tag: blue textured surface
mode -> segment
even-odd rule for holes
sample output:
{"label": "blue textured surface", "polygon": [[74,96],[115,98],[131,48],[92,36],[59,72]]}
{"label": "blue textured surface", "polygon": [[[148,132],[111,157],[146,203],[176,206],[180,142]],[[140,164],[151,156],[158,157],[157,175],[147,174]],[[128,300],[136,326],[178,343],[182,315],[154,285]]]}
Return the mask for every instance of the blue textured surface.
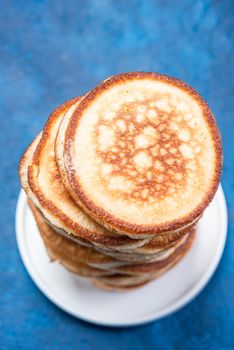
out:
{"label": "blue textured surface", "polygon": [[[1,229],[0,262],[1,279],[0,308],[0,349],[91,349],[95,348],[108,349],[233,349],[234,307],[234,119],[233,33],[234,1],[228,1],[110,1],[106,0],[86,1],[19,1],[1,0],[0,5],[0,96],[1,132],[0,141],[1,159],[0,184],[1,188],[0,217]],[[229,232],[227,244],[220,266],[205,290],[189,305],[174,315],[145,326],[128,329],[109,329],[90,325],[65,314],[46,299],[34,285],[24,268],[16,247],[14,223],[15,207],[19,189],[17,170],[18,161],[24,149],[40,130],[50,111],[65,99],[82,94],[108,76],[121,72],[135,70],[156,71],[181,78],[198,90],[208,102],[216,117],[222,133],[225,158],[223,174],[223,185],[227,198],[229,210]]]}

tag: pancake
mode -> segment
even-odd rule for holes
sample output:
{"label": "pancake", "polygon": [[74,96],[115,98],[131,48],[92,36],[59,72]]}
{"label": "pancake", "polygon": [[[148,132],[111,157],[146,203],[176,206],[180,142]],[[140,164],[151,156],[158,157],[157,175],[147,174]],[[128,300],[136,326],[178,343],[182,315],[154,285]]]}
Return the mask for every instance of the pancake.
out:
{"label": "pancake", "polygon": [[[45,218],[48,223],[55,231],[72,240],[82,245],[87,247],[94,248],[98,251],[103,253],[114,257],[122,254],[123,256],[126,254],[146,255],[153,254],[170,247],[176,244],[179,240],[183,238],[186,233],[190,232],[194,225],[190,226],[183,230],[172,233],[164,234],[155,236],[146,240],[146,239],[138,245],[138,244],[130,246],[129,245],[123,246],[125,245],[111,247],[100,244],[96,242],[94,244],[86,239],[76,236],[71,233],[68,234],[67,232],[53,225]],[[145,240],[147,242],[144,244]]]}
{"label": "pancake", "polygon": [[[37,208],[33,204],[29,199],[29,205],[31,209],[37,224],[40,233],[43,239],[47,249],[48,253],[52,260],[59,260],[65,267],[69,267],[68,269],[73,272],[79,269],[82,264],[92,268],[106,270],[103,274],[118,273],[118,267],[131,264],[129,262],[117,261],[117,260],[100,253],[92,249],[82,246],[72,241],[66,237],[59,234],[46,222],[43,216]],[[126,274],[135,275],[136,273],[131,273],[126,272]],[[109,272],[107,271],[113,268],[113,272]]]}
{"label": "pancake", "polygon": [[118,273],[131,274],[135,274],[139,275],[144,274],[150,274],[154,276],[155,273],[160,272],[166,270],[177,263],[188,251],[190,249],[195,237],[195,229],[193,229],[191,233],[185,236],[183,241],[182,244],[178,245],[170,254],[167,254],[159,259],[153,262],[143,263],[138,263],[130,265],[122,266],[118,267]]}
{"label": "pancake", "polygon": [[63,237],[55,233],[53,229],[44,221],[42,216],[40,213],[32,203],[30,200],[29,204],[37,224],[39,231],[44,242],[49,256],[52,261],[58,261],[70,271],[81,276],[86,277],[98,277],[113,274],[111,271],[105,270],[101,270],[93,268],[84,263],[85,259],[82,259],[82,256],[75,254],[74,244],[70,240],[66,239],[65,242]]}
{"label": "pancake", "polygon": [[[88,246],[80,243],[75,240],[71,240],[74,242],[68,244],[73,244],[74,251],[79,258],[87,264],[92,267],[104,269],[112,269],[116,272],[122,271],[117,268],[123,266],[135,264],[139,264],[153,262],[165,259],[175,251],[179,246],[183,244],[185,239],[186,239],[187,235],[183,235],[185,236],[177,242],[172,246],[169,247],[169,248],[158,250],[153,254],[144,254],[128,253],[112,252],[99,249],[95,246]],[[66,242],[70,240],[70,236],[63,235],[63,245],[66,246]],[[48,224],[54,231],[55,238],[57,234],[62,234],[56,231]],[[138,274],[133,271],[126,274]],[[44,216],[42,220],[45,220]]]}
{"label": "pancake", "polygon": [[21,185],[27,195],[29,190],[28,181],[28,175],[27,177],[28,171],[28,167],[31,161],[32,156],[36,149],[41,138],[42,134],[42,131],[33,141],[26,150],[21,158],[18,169]]}
{"label": "pancake", "polygon": [[108,291],[123,292],[131,291],[131,290],[142,287],[148,283],[146,282],[144,282],[142,283],[129,286],[116,286],[110,285],[102,281],[98,280],[93,280],[93,285],[98,288],[101,289]]}
{"label": "pancake", "polygon": [[150,252],[149,254],[143,253],[144,254],[136,253],[135,251],[130,253],[114,252],[100,250],[96,248],[96,250],[103,254],[113,258],[120,261],[127,262],[134,264],[141,263],[146,263],[158,261],[164,259],[168,256],[172,254],[179,246],[183,244],[184,240],[187,238],[188,234],[187,234],[175,243],[167,248],[159,249],[155,251],[154,252],[154,253]]}
{"label": "pancake", "polygon": [[155,73],[136,72],[118,75],[103,82],[84,97],[67,121],[67,129],[63,132],[64,140],[60,136],[60,168],[63,182],[75,200],[94,220],[112,231],[135,238],[143,238],[153,235],[177,231],[193,224],[202,214],[214,196],[219,183],[222,165],[222,152],[220,135],[211,111],[200,95],[182,81]]}
{"label": "pancake", "polygon": [[118,274],[111,276],[101,277],[97,280],[96,285],[101,285],[99,284],[104,283],[106,286],[118,288],[134,288],[137,286],[145,284],[151,281],[153,278],[147,275],[146,277],[145,275],[139,276],[127,276],[119,274]]}
{"label": "pancake", "polygon": [[93,248],[102,253],[111,256],[115,258],[119,258],[121,260],[127,260],[131,257],[141,257],[144,255],[147,260],[147,256],[150,258],[157,253],[161,251],[171,247],[178,243],[184,236],[187,233],[191,231],[194,226],[188,228],[184,230],[169,234],[165,234],[156,236],[143,245],[139,247],[131,247],[127,246],[115,247],[108,247],[98,243],[92,244],[92,242],[86,240],[80,237],[76,236],[71,233],[68,234],[63,230],[53,225],[45,218],[44,218],[51,227],[58,233],[66,237],[83,246]]}
{"label": "pancake", "polygon": [[172,233],[157,235],[150,239],[148,243],[144,244],[143,246],[132,249],[125,248],[120,251],[116,250],[114,251],[107,248],[100,247],[96,246],[96,249],[104,254],[117,258],[121,260],[128,260],[128,257],[133,257],[133,258],[145,256],[147,260],[152,258],[151,257],[158,253],[174,246],[180,242],[186,234],[192,232],[193,228],[194,228],[196,223],[183,230]]}
{"label": "pancake", "polygon": [[[88,248],[91,248],[100,253],[126,263],[154,261],[158,259],[158,256],[162,253],[166,253],[170,249],[177,246],[183,239],[184,235],[181,239],[174,242],[167,247],[165,247],[158,249],[153,248],[149,249],[148,243],[145,251],[143,246],[141,251],[139,253],[138,249],[133,250],[128,250],[128,252],[109,249],[105,247],[97,245],[98,244],[93,245],[83,239],[78,239],[71,234],[67,234],[63,231],[58,229],[52,225],[44,218],[44,219],[50,226],[55,232],[61,235],[67,239],[69,239],[81,246]],[[120,266],[120,261],[119,264]]]}
{"label": "pancake", "polygon": [[174,249],[158,257],[157,261],[152,263],[142,263],[130,264],[127,262],[118,261],[114,259],[97,252],[93,249],[83,247],[67,238],[60,235],[53,230],[45,221],[41,213],[36,208],[30,200],[29,204],[35,219],[40,233],[43,239],[49,255],[53,260],[57,260],[72,272],[85,276],[90,276],[91,273],[98,275],[100,275],[99,269],[103,271],[103,275],[116,274],[138,276],[147,275],[148,277],[169,266],[188,250],[194,237],[194,232],[184,237],[182,242]]}
{"label": "pancake", "polygon": [[[48,241],[50,238],[49,246],[56,248],[57,246],[62,245],[64,252],[72,253],[72,255],[76,256],[76,261],[81,261],[89,266],[97,268],[106,269],[112,269],[116,272],[123,272],[118,268],[127,265],[131,266],[135,263],[141,264],[147,262],[144,255],[142,259],[136,260],[128,258],[120,260],[113,258],[96,251],[95,249],[82,246],[77,243],[72,241],[65,236],[62,236],[55,231],[45,220],[43,216],[40,212],[33,204],[30,200],[29,204],[35,218],[39,231],[43,230],[43,236],[47,235]],[[153,256],[151,254],[152,261],[160,261],[164,260],[174,253],[184,242],[187,236],[186,236],[172,248],[166,249],[158,253]],[[130,269],[128,273],[133,274],[137,274],[137,270],[131,272]]]}
{"label": "pancake", "polygon": [[[75,240],[72,240],[74,242],[74,249],[76,253],[80,258],[83,261],[92,267],[107,269],[112,269],[116,272],[120,271],[118,268],[121,266],[146,263],[153,262],[165,259],[170,255],[181,245],[182,245],[187,235],[183,235],[185,236],[177,242],[171,247],[158,250],[154,253],[148,254],[137,254],[133,252],[131,253],[124,253],[112,251],[107,251],[103,249],[100,249],[95,246],[89,246],[80,243]],[[62,235],[64,237],[63,241],[64,247],[67,240],[71,240],[67,235]],[[56,237],[57,234],[61,235],[62,234],[56,231],[48,224],[54,231]],[[135,274],[134,270],[131,274]]]}
{"label": "pancake", "polygon": [[194,239],[194,234],[189,238],[184,245],[182,249],[179,250],[177,254],[175,254],[169,259],[165,259],[165,262],[157,263],[153,271],[150,270],[150,264],[141,265],[137,265],[129,267],[125,267],[130,269],[135,268],[143,272],[137,276],[130,276],[122,274],[124,270],[124,267],[117,275],[105,276],[99,278],[98,282],[103,283],[110,286],[117,287],[129,287],[137,285],[142,283],[146,283],[151,281],[159,277],[166,272],[176,265],[184,256],[189,250]]}
{"label": "pancake", "polygon": [[[87,241],[92,243],[121,249],[121,246],[127,247],[128,249],[141,246],[148,240],[133,240],[126,236],[111,233],[91,219],[74,201],[63,185],[54,156],[54,143],[58,128],[64,114],[78,105],[80,99],[76,98],[65,103],[59,107],[52,113],[45,126],[36,149],[30,148],[23,157],[28,157],[27,166],[22,159],[20,167],[20,175],[22,187],[26,189],[29,197],[40,210],[49,223],[58,230],[63,230],[64,233],[71,235],[71,238],[77,237],[77,241]],[[28,179],[28,185],[26,184]]]}

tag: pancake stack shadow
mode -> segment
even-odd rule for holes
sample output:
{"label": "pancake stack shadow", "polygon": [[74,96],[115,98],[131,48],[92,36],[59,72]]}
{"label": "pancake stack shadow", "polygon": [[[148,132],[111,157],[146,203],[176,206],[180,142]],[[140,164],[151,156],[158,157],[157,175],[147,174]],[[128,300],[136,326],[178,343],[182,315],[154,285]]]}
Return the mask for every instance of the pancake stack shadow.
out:
{"label": "pancake stack shadow", "polygon": [[222,152],[220,135],[211,111],[200,95],[182,81],[159,74],[134,72],[118,75],[107,79],[81,98],[77,97],[64,103],[52,112],[42,131],[35,139],[21,158],[19,169],[21,185],[27,195],[29,204],[51,261],[58,261],[71,272],[90,279],[98,287],[110,290],[127,290],[142,286],[157,278],[178,263],[189,250],[196,235],[196,225],[208,205],[213,198],[219,184],[222,165]]}

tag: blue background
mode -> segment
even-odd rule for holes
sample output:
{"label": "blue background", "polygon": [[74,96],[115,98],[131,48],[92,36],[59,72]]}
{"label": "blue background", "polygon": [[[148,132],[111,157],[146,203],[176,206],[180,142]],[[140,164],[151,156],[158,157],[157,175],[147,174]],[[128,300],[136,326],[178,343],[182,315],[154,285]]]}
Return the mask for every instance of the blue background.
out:
{"label": "blue background", "polygon": [[[1,238],[0,249],[0,323],[0,349],[91,349],[95,348],[108,349],[233,349],[234,319],[234,140],[234,106],[233,45],[234,1],[111,1],[107,0],[85,1],[21,1],[1,0],[0,5],[0,109],[1,118],[0,147],[1,152],[0,193],[1,198],[0,207]],[[78,320],[64,313],[47,300],[34,285],[23,266],[16,245],[14,223],[16,201],[20,187],[17,172],[17,166],[22,152],[41,129],[50,111],[63,101],[77,95],[81,95],[112,74],[134,70],[155,71],[181,78],[198,90],[208,102],[216,117],[222,134],[225,158],[222,183],[226,193],[229,210],[229,233],[224,255],[217,271],[205,290],[191,303],[178,313],[159,321],[144,326],[126,329],[111,329],[94,326]]]}

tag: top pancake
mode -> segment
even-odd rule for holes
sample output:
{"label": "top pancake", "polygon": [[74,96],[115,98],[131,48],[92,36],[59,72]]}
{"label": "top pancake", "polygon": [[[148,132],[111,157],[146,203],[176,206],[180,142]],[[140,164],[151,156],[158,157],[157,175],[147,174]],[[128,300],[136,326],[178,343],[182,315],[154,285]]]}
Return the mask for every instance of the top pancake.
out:
{"label": "top pancake", "polygon": [[119,75],[106,80],[84,97],[69,120],[65,136],[63,157],[66,174],[66,185],[75,199],[90,216],[103,225],[119,233],[134,234],[154,234],[178,229],[192,222],[200,216],[214,196],[219,183],[222,164],[222,152],[220,136],[213,116],[208,106],[197,92],[181,81],[160,74],[135,72]]}

